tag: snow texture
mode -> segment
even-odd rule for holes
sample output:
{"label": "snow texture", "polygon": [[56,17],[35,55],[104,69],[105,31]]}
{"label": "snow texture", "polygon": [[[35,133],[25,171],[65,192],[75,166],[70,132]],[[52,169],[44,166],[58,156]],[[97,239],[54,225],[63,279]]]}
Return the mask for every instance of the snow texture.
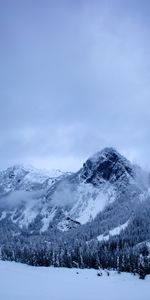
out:
{"label": "snow texture", "polygon": [[70,216],[76,219],[80,224],[84,224],[90,221],[96,217],[98,213],[102,211],[106,206],[107,205],[111,203],[115,200],[115,192],[113,188],[114,187],[110,185],[105,183],[105,184],[101,186],[101,189],[94,188],[92,184],[87,184],[81,183],[83,184],[80,184],[77,190],[76,195],[77,201],[76,199],[75,204],[70,212]]}
{"label": "snow texture", "polygon": [[34,267],[12,262],[6,262],[0,261],[0,299],[5,300],[54,300],[111,300],[149,300],[150,298],[149,294],[150,288],[150,276],[147,276],[145,280],[141,280],[137,277],[127,273],[117,274],[118,273],[110,270],[110,275],[108,278],[106,271],[102,271],[103,276],[99,277],[97,275],[97,271],[92,269],[72,269],[47,267]]}

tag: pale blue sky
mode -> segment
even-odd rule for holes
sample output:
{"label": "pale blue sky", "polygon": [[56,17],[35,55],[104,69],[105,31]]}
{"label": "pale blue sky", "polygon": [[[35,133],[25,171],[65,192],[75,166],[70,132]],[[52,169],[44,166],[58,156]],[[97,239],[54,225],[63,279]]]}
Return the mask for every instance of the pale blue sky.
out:
{"label": "pale blue sky", "polygon": [[46,0],[41,1],[25,0],[0,0],[0,168],[4,168],[12,164],[19,163],[32,164],[37,167],[52,168],[59,168],[65,170],[77,170],[88,156],[106,146],[113,146],[133,161],[138,162],[143,166],[150,169],[149,155],[150,151],[150,21],[150,1],[118,0],[89,1],[73,0],[50,1]]}

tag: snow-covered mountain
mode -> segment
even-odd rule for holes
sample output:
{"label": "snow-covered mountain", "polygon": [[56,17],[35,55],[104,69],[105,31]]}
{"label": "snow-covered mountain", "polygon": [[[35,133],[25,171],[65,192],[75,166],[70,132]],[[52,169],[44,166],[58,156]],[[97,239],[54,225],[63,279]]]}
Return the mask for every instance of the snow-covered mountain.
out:
{"label": "snow-covered mountain", "polygon": [[3,171],[0,171],[0,192],[4,194],[10,192],[14,190],[27,190],[29,191],[33,189],[38,189],[42,188],[43,184],[51,184],[51,180],[61,176],[64,174],[59,170],[50,170],[52,171],[44,170],[40,170],[35,168],[31,166],[16,165],[14,166],[9,168]]}
{"label": "snow-covered mountain", "polygon": [[[31,167],[18,166],[14,166],[0,172],[0,246],[4,253],[2,256],[8,258],[10,249],[14,254],[14,247],[18,246],[23,252],[31,248],[35,251],[54,247],[55,251],[55,263],[57,260],[57,254],[60,250],[59,256],[61,257],[61,247],[68,247],[71,249],[77,248],[79,253],[79,242],[83,244],[87,251],[89,251],[89,245],[97,245],[97,243],[105,243],[122,237],[126,241],[125,246],[128,242],[130,247],[134,247],[138,244],[150,240],[150,176],[139,167],[134,165],[112,148],[105,148],[94,155],[87,160],[79,171],[75,173],[62,173],[60,170],[51,172],[38,170]],[[22,252],[17,252],[16,257],[20,256]],[[98,250],[93,250],[95,254]],[[32,259],[32,251],[30,251]],[[25,255],[23,254],[23,262]]]}
{"label": "snow-covered mountain", "polygon": [[51,212],[51,216],[48,215],[49,213],[47,206],[43,204],[44,198],[45,200],[47,190],[66,175],[70,174],[68,173],[65,174],[59,170],[53,170],[49,171],[45,170],[39,170],[30,166],[26,167],[22,165],[16,165],[5,170],[0,172],[0,207],[1,215],[0,220],[9,219],[13,223],[17,224],[19,228],[20,227],[28,227],[35,219],[40,213],[43,218],[43,227],[41,223],[41,230],[46,227],[44,221],[45,215],[47,216],[46,223],[48,225],[48,220],[50,221],[53,213],[53,209]]}
{"label": "snow-covered mountain", "polygon": [[34,168],[17,165],[0,172],[0,221],[8,220],[18,226],[18,229],[24,227],[37,231],[37,221],[38,223],[38,232],[46,232],[53,223],[58,230],[65,231],[71,228],[84,224],[93,220],[102,212],[113,206],[119,205],[119,201],[122,201],[126,194],[128,195],[128,200],[126,200],[126,204],[130,202],[131,210],[148,194],[148,187],[139,185],[139,169],[131,164],[128,160],[121,155],[113,148],[106,148],[91,157],[84,163],[82,168],[78,172],[73,174],[69,173],[62,173],[60,170],[52,171],[39,170]]}

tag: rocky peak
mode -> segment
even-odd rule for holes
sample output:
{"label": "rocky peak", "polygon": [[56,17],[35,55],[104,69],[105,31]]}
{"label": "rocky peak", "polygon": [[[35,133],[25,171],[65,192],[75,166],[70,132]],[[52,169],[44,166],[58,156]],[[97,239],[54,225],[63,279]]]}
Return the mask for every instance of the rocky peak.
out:
{"label": "rocky peak", "polygon": [[113,148],[104,148],[104,149],[98,152],[91,157],[83,164],[83,168],[81,170],[81,178],[88,183],[96,184],[104,182],[104,181],[115,182],[122,179],[122,180],[126,180],[130,177],[134,177],[134,172],[132,166],[132,164],[125,158],[121,155]]}

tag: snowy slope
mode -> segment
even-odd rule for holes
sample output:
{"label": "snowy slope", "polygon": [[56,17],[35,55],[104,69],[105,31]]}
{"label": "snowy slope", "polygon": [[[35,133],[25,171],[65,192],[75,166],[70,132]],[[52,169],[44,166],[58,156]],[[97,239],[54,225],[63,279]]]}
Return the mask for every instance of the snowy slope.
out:
{"label": "snowy slope", "polygon": [[[86,161],[81,169],[76,173],[63,173],[59,170],[53,171],[38,170],[34,168],[17,165],[0,172],[0,224],[4,224],[9,223],[9,227],[18,226],[18,232],[25,227],[31,233],[43,233],[54,227],[60,231],[64,232],[72,228],[76,228],[94,220],[98,215],[114,205],[119,212],[120,210],[120,205],[126,203],[131,213],[137,204],[143,201],[148,194],[148,185],[139,184],[141,176],[137,176],[137,167],[133,166],[129,161],[112,148],[106,148],[95,154]],[[110,230],[117,226],[113,220],[114,225]],[[123,223],[127,221],[124,217]],[[121,219],[121,212],[119,217]]]}
{"label": "snowy slope", "polygon": [[3,171],[0,171],[0,193],[10,192],[10,191],[18,189],[21,190],[31,190],[32,188],[36,189],[36,185],[38,189],[39,188],[41,187],[43,183],[52,178],[56,178],[62,176],[64,173],[59,170],[42,170],[35,168],[31,166],[15,165]]}
{"label": "snowy slope", "polygon": [[103,211],[105,207],[114,201],[115,201],[116,193],[114,187],[110,184],[106,183],[101,185],[101,188],[98,188],[89,183],[88,184],[82,183],[78,186],[76,193],[76,199],[77,197],[75,204],[69,213],[71,217],[76,219],[76,220],[82,224],[84,224],[90,221],[96,217],[99,212]]}
{"label": "snowy slope", "polygon": [[35,221],[36,217],[40,215],[42,220],[41,223],[41,232],[47,230],[49,225],[50,221],[52,221],[54,216],[54,209],[48,211],[48,207],[46,203],[44,204],[46,192],[49,188],[62,178],[66,174],[58,170],[49,170],[51,171],[37,169],[31,166],[16,165],[0,172],[0,221],[8,218],[8,214],[11,221],[16,224],[21,228],[23,227],[27,227]]}
{"label": "snowy slope", "polygon": [[120,275],[113,271],[110,272],[110,277],[107,276],[105,271],[103,271],[103,276],[99,277],[98,278],[96,270],[88,269],[81,270],[76,269],[56,268],[51,267],[47,268],[41,267],[34,267],[12,262],[4,262],[0,261],[0,299],[5,300],[51,300],[49,299],[56,300],[108,300],[149,300],[150,276],[147,276],[145,280],[139,280],[138,277],[127,273],[123,273]]}

